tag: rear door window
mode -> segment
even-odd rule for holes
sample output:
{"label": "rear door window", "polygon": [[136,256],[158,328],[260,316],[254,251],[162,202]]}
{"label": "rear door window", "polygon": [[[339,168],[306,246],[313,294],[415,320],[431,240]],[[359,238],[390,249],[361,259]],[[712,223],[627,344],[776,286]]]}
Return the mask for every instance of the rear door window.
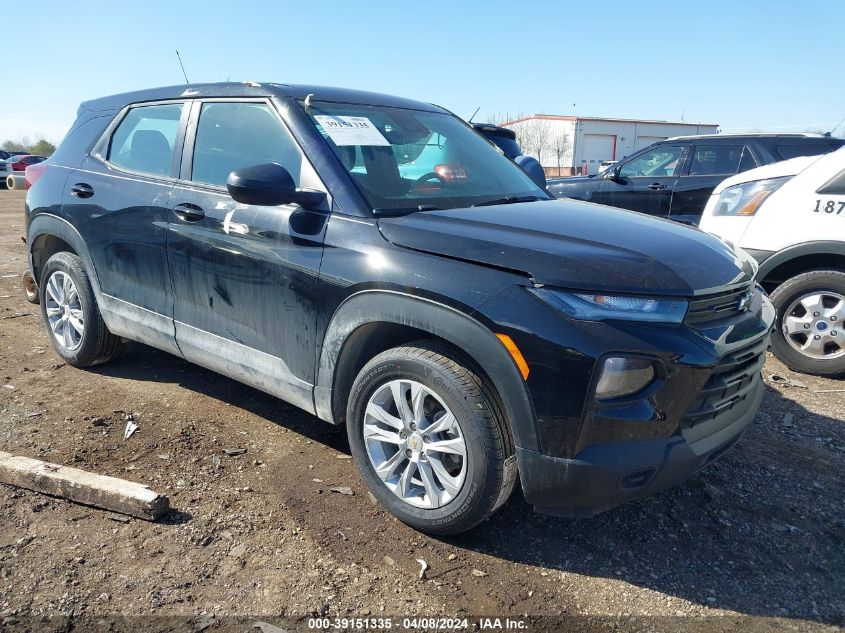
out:
{"label": "rear door window", "polygon": [[214,185],[224,186],[230,172],[242,167],[274,162],[286,168],[298,187],[300,182],[303,160],[298,146],[278,117],[266,103],[209,102],[202,105],[195,137],[191,181]]}
{"label": "rear door window", "polygon": [[140,106],[131,108],[114,132],[110,141],[107,158],[110,163],[130,171],[159,176],[170,176],[173,172],[174,153],[183,107],[182,103],[160,105]]}
{"label": "rear door window", "polygon": [[745,149],[743,145],[711,144],[713,145],[695,145],[690,163],[689,175],[732,175],[738,173]]}

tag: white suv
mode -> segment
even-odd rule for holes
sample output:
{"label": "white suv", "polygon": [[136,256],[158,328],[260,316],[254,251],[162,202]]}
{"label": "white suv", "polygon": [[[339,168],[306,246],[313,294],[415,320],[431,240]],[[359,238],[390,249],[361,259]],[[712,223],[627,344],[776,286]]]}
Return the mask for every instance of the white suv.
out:
{"label": "white suv", "polygon": [[714,191],[704,211],[700,227],[742,248],[755,258],[760,265],[757,279],[770,294],[778,313],[771,346],[777,357],[794,370],[821,375],[845,375],[845,147],[827,155],[796,158],[751,170],[724,180]]}

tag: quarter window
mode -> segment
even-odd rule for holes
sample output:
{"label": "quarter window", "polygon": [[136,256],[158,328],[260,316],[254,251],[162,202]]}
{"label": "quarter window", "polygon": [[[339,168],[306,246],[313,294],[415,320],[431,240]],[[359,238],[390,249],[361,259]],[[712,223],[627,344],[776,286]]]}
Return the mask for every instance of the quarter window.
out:
{"label": "quarter window", "polygon": [[715,145],[697,145],[694,150],[690,166],[689,175],[725,175],[738,173],[740,163],[744,149],[743,145]]}
{"label": "quarter window", "polygon": [[302,163],[302,156],[297,145],[278,118],[266,104],[254,103],[203,103],[196,132],[192,168],[192,180],[201,183],[224,186],[231,171],[242,167],[273,162],[278,163],[289,171],[295,183],[299,186]]}
{"label": "quarter window", "polygon": [[109,146],[108,159],[113,164],[128,170],[155,175],[168,176],[172,173],[173,154],[183,108],[183,104],[168,104],[136,107],[130,110],[114,132]]}

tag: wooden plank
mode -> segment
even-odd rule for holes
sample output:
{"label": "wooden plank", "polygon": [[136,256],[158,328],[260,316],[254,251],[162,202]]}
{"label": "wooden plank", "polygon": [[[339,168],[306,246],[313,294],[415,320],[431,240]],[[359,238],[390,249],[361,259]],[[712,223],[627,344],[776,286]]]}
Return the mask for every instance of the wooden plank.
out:
{"label": "wooden plank", "polygon": [[47,463],[42,461],[0,452],[0,482],[81,503],[148,520],[155,520],[169,511],[169,501],[167,497],[156,492],[141,484],[113,477],[101,475],[70,467]]}

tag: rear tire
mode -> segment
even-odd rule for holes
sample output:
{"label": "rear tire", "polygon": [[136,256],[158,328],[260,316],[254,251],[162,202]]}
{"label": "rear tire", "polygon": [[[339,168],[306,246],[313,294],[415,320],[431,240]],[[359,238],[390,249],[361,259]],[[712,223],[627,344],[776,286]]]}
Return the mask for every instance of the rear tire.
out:
{"label": "rear tire", "polygon": [[777,287],[771,295],[771,299],[777,311],[777,316],[772,338],[772,349],[775,355],[791,369],[799,372],[824,376],[845,375],[845,273],[838,271],[811,271],[795,276]]}
{"label": "rear tire", "polygon": [[57,353],[69,364],[76,367],[87,367],[107,362],[119,355],[123,348],[123,341],[108,330],[101,316],[90,281],[81,259],[73,253],[61,252],[52,256],[43,267],[40,278],[39,296],[42,316],[50,340]]}
{"label": "rear tire", "polygon": [[[440,535],[456,534],[469,530],[488,517],[508,499],[516,483],[516,463],[512,441],[497,396],[487,381],[453,350],[429,341],[420,341],[385,351],[374,358],[361,370],[352,387],[347,410],[347,430],[354,460],[367,485],[379,502],[404,523],[420,531]],[[408,407],[402,412],[396,404],[397,396]]]}

